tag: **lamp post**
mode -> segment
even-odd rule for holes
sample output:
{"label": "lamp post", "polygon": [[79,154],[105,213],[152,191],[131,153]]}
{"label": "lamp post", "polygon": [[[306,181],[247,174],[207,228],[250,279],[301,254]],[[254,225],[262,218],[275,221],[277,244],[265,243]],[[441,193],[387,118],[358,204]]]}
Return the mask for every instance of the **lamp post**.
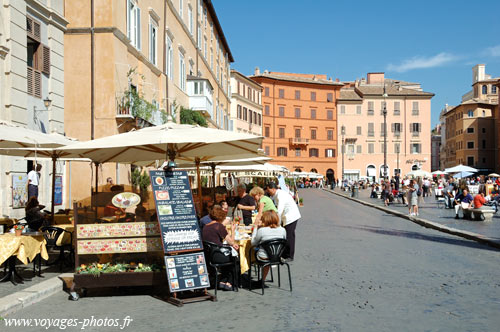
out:
{"label": "lamp post", "polygon": [[399,166],[399,159],[400,147],[400,143],[399,143],[395,146],[397,147],[396,151],[397,155],[397,165],[398,173],[400,173]]}
{"label": "lamp post", "polygon": [[387,178],[387,126],[386,121],[387,115],[386,100],[387,96],[388,96],[386,92],[385,83],[384,84],[383,94],[382,96],[384,100],[383,114],[384,118],[384,167],[384,180],[388,179]]}
{"label": "lamp post", "polygon": [[345,134],[345,127],[343,124],[341,128],[342,144],[342,184],[341,184],[343,188],[344,184],[344,160],[345,146],[345,142],[344,138]]}

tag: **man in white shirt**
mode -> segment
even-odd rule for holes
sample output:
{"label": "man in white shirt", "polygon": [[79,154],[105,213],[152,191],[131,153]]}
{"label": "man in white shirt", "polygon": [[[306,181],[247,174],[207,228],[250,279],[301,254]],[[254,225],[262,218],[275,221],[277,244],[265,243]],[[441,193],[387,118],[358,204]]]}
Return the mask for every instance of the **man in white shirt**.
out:
{"label": "man in white shirt", "polygon": [[293,261],[295,249],[295,231],[298,221],[301,217],[298,207],[292,196],[285,191],[277,188],[277,186],[273,181],[266,185],[266,191],[272,198],[278,211],[281,225],[285,227],[287,238],[287,251],[285,251],[285,256],[289,261]]}
{"label": "man in white shirt", "polygon": [[38,189],[40,176],[40,172],[42,168],[42,164],[37,164],[35,168],[28,173],[28,199],[29,199],[34,196],[38,199]]}

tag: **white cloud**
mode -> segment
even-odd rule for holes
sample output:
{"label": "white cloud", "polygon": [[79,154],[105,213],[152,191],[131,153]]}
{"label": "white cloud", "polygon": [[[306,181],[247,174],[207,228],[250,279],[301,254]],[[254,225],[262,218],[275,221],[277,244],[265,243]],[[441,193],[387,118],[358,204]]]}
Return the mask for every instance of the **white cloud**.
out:
{"label": "white cloud", "polygon": [[498,45],[496,46],[487,48],[484,53],[489,56],[496,57],[500,57],[500,45]]}
{"label": "white cloud", "polygon": [[388,71],[393,71],[401,73],[411,70],[417,69],[439,67],[445,65],[458,59],[459,57],[449,53],[443,52],[431,57],[417,56],[405,60],[399,65],[390,64],[386,67]]}

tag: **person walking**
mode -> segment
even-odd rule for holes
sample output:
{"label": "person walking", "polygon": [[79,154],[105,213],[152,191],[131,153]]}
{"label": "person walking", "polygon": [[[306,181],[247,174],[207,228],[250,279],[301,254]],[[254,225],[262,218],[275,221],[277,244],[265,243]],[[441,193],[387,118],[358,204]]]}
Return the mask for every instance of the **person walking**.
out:
{"label": "person walking", "polygon": [[409,184],[407,193],[408,197],[407,196],[408,201],[409,213],[410,216],[418,216],[418,191],[419,187],[415,180],[411,179]]}
{"label": "person walking", "polygon": [[277,208],[280,219],[280,223],[285,229],[287,237],[287,248],[285,252],[285,258],[289,261],[294,261],[295,245],[295,232],[298,222],[301,217],[301,215],[297,206],[291,195],[281,189],[277,189],[277,185],[273,182],[271,182],[266,185],[266,191],[272,198]]}
{"label": "person walking", "polygon": [[31,199],[31,197],[34,197],[38,199],[39,192],[38,187],[39,187],[40,175],[41,177],[40,172],[42,168],[42,164],[37,164],[28,174],[28,199]]}

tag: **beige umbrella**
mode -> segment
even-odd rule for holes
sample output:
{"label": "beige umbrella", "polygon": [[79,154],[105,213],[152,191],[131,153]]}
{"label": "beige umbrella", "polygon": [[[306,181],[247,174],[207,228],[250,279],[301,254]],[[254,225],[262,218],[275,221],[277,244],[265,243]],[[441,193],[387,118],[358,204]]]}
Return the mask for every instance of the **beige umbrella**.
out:
{"label": "beige umbrella", "polygon": [[492,173],[487,176],[489,177],[500,177],[500,175],[496,173]]}
{"label": "beige umbrella", "polygon": [[58,133],[48,134],[4,122],[0,122],[0,148],[12,148],[35,147],[52,148],[67,145],[75,142]]}

